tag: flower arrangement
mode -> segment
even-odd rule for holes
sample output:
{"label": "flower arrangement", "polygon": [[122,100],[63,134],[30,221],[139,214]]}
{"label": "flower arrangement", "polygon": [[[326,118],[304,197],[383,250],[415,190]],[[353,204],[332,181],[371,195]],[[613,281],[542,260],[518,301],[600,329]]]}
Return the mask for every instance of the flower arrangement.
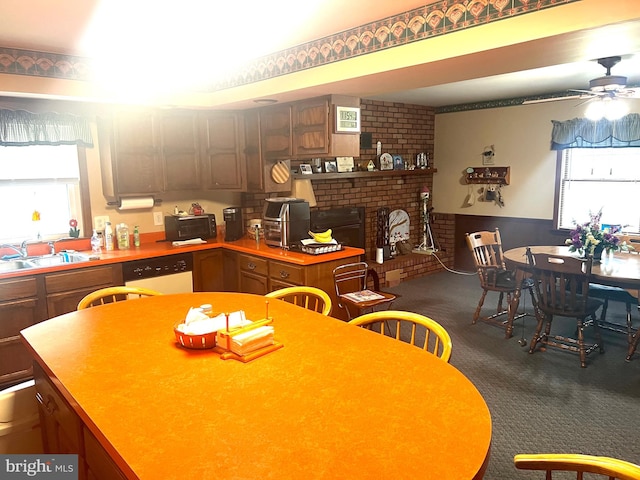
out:
{"label": "flower arrangement", "polygon": [[80,233],[79,229],[77,227],[78,223],[76,219],[71,219],[69,222],[70,229],[69,230],[69,236],[74,238],[78,238]]}
{"label": "flower arrangement", "polygon": [[624,247],[620,242],[619,237],[615,235],[619,231],[617,227],[610,231],[601,229],[600,221],[602,214],[602,208],[596,213],[589,212],[590,220],[582,224],[575,224],[575,228],[570,233],[570,238],[565,241],[566,245],[569,245],[569,250],[578,252],[583,255],[587,255],[594,256],[595,250],[611,252],[616,251]]}

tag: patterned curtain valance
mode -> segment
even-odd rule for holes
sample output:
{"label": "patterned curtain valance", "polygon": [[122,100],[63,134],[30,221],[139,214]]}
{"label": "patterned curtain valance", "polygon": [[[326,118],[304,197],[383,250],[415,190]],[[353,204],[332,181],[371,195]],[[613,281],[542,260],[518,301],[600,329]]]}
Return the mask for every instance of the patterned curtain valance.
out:
{"label": "patterned curtain valance", "polygon": [[90,126],[86,119],[70,114],[64,114],[51,112],[38,114],[20,110],[15,110],[0,109],[0,146],[9,146],[50,145],[68,145],[75,144],[86,147],[93,147],[93,143]]}
{"label": "patterned curtain valance", "polygon": [[585,148],[640,147],[640,115],[634,113],[612,121],[604,119],[597,121],[592,121],[585,118],[576,118],[563,122],[553,120],[552,140],[551,145],[551,150],[559,150],[571,148]]}

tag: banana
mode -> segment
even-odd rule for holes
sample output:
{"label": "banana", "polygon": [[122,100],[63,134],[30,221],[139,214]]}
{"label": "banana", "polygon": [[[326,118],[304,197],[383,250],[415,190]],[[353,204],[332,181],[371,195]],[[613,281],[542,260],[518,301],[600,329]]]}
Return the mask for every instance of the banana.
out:
{"label": "banana", "polygon": [[329,229],[324,232],[319,233],[315,233],[310,231],[308,233],[316,242],[321,243],[329,243],[333,240],[332,237],[332,231],[333,230]]}

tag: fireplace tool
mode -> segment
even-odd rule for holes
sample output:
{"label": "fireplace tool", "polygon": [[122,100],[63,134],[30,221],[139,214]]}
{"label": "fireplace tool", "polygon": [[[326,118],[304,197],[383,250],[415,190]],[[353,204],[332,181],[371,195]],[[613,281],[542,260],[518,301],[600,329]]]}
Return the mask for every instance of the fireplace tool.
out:
{"label": "fireplace tool", "polygon": [[430,196],[430,192],[428,187],[424,186],[419,193],[422,204],[422,220],[423,228],[422,243],[417,248],[413,250],[413,253],[418,253],[431,254],[437,251],[434,242],[433,236],[430,225],[430,212],[434,209],[428,207]]}

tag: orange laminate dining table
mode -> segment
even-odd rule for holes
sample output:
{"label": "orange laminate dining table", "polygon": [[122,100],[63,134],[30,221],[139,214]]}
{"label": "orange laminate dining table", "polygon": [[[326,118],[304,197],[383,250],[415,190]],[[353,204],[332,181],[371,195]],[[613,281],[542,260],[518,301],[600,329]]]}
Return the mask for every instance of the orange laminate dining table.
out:
{"label": "orange laminate dining table", "polygon": [[[593,262],[591,281],[599,284],[619,287],[632,290],[640,288],[640,255],[623,252],[615,252],[612,258],[599,262]],[[526,247],[517,247],[504,252],[505,261],[509,269],[515,269],[517,273],[516,282],[519,287],[528,269],[528,264],[526,254]],[[576,256],[576,252],[570,252],[568,246],[531,246],[531,252],[536,253],[542,253],[565,256]],[[510,310],[511,326],[519,305],[520,289],[518,288],[513,296]]]}
{"label": "orange laminate dining table", "polygon": [[452,365],[418,348],[278,300],[270,300],[267,307],[275,329],[275,338],[283,347],[247,363],[232,359],[224,360],[213,350],[189,350],[176,344],[173,325],[185,317],[189,307],[210,303],[217,312],[244,310],[249,320],[264,318],[267,306],[265,297],[235,293],[194,293],[151,297],[115,303],[65,314],[21,331],[23,341],[41,367],[126,477],[145,479],[223,478],[228,479],[379,479],[383,478],[460,479],[482,478],[489,457],[492,427],[489,409],[474,384]]}

